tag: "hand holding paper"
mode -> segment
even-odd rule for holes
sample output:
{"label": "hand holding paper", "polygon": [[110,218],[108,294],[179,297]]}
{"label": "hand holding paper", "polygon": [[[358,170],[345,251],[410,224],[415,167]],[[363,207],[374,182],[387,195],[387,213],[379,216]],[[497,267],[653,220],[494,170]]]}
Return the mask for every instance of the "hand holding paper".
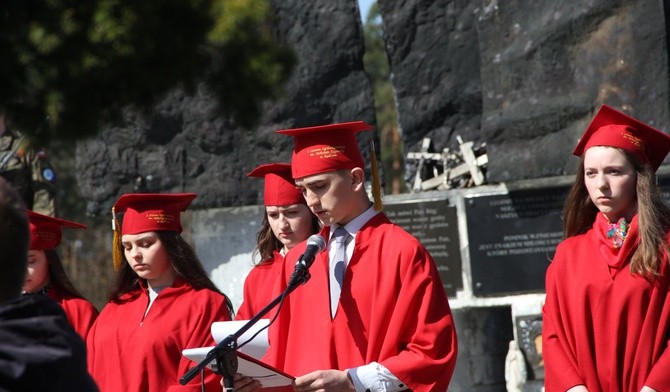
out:
{"label": "hand holding paper", "polygon": [[[238,364],[238,373],[251,377],[261,382],[264,388],[285,387],[290,387],[294,378],[260,361],[260,358],[266,353],[269,346],[267,332],[266,328],[250,341],[237,350]],[[246,324],[247,320],[216,322],[212,324],[211,329],[212,335],[217,344],[227,337],[233,334]],[[191,348],[182,350],[183,355],[193,361],[198,363],[202,361],[213,347],[209,347]],[[242,345],[261,329],[268,325],[269,319],[261,319],[241,336],[238,340],[238,345]],[[215,364],[215,360],[206,365],[212,369]]]}

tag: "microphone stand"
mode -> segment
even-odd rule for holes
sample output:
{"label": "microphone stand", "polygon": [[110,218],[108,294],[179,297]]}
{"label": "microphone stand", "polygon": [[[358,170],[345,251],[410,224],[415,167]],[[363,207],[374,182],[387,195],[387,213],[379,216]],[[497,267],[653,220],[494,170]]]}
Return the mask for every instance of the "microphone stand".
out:
{"label": "microphone stand", "polygon": [[225,391],[230,392],[234,392],[234,377],[237,372],[238,364],[237,351],[237,339],[241,336],[268,313],[300,285],[304,284],[309,280],[311,276],[306,265],[302,261],[302,255],[295,267],[294,271],[285,290],[270,303],[255,315],[236,332],[228,336],[211,349],[203,360],[181,377],[179,381],[181,385],[185,385],[190,381],[213,360],[216,359],[216,367],[215,371],[219,372],[223,375],[224,387]]}

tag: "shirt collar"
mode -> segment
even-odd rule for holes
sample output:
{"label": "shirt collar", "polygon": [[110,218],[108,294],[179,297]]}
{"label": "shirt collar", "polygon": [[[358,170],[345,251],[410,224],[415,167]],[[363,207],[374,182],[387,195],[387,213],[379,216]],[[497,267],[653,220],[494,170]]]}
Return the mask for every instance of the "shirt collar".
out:
{"label": "shirt collar", "polygon": [[359,215],[343,226],[336,224],[331,225],[330,231],[329,240],[331,239],[333,234],[337,228],[342,227],[346,229],[348,233],[354,237],[361,228],[369,221],[379,213],[374,209],[374,205],[371,205],[369,208]]}

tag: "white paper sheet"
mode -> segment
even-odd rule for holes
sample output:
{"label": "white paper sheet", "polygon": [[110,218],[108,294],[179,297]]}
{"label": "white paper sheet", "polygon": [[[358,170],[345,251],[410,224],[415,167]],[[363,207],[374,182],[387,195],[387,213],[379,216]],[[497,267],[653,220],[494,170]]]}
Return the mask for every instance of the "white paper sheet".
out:
{"label": "white paper sheet", "polygon": [[[244,346],[238,349],[238,373],[251,377],[261,382],[264,388],[279,387],[290,386],[294,378],[260,361],[260,358],[264,356],[269,346],[267,331],[266,328]],[[216,322],[211,325],[211,332],[215,341],[219,343],[227,337],[237,332],[240,328],[246,324],[247,320]],[[214,346],[207,347],[191,348],[182,350],[182,355],[199,364],[207,355]],[[261,319],[254,325],[237,339],[237,344],[240,345],[248,340],[261,329],[266,327],[269,323],[269,319]],[[216,360],[212,360],[207,366],[211,369],[216,365]]]}
{"label": "white paper sheet", "polygon": [[[265,355],[269,346],[267,327],[269,323],[269,319],[262,319],[257,322],[248,330],[237,339],[238,351],[242,352],[254,358],[259,359]],[[220,343],[224,339],[240,330],[249,320],[237,320],[233,321],[214,322],[211,326],[211,332],[216,343]],[[256,333],[263,328],[266,328],[257,335],[254,339],[243,346],[239,347]]]}
{"label": "white paper sheet", "polygon": [[[238,373],[251,377],[261,382],[263,388],[287,386],[291,385],[293,378],[287,375],[283,374],[279,371],[259,361],[252,361],[254,359],[243,354],[238,354]],[[214,346],[209,347],[204,347],[182,350],[182,354],[194,362],[199,363],[204,360],[208,353]],[[216,364],[216,359],[208,364],[209,369]]]}

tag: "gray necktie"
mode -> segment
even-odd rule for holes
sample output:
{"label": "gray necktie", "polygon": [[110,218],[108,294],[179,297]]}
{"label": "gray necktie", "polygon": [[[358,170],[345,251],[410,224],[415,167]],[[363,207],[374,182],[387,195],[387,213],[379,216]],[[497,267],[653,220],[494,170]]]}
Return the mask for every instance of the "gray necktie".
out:
{"label": "gray necktie", "polygon": [[338,305],[346,266],[346,246],[351,236],[342,226],[333,232],[333,238],[335,241],[335,256],[330,260],[329,267],[330,297],[331,317],[334,318]]}

